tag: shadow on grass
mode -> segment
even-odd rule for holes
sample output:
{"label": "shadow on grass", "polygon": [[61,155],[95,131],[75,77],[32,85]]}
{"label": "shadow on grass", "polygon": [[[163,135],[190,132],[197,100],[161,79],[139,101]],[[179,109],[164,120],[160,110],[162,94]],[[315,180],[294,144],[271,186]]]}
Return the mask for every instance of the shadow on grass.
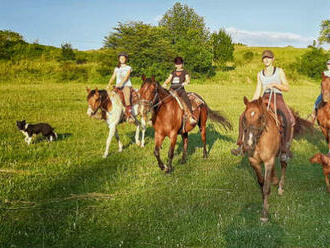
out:
{"label": "shadow on grass", "polygon": [[[235,141],[231,138],[227,136],[223,135],[218,131],[216,129],[214,124],[210,124],[207,126],[206,137],[207,148],[208,155],[209,155],[216,141],[220,140],[228,142],[233,142]],[[188,154],[190,155],[196,152],[196,148],[203,148],[203,144],[201,138],[200,132],[196,133],[192,133],[188,135],[188,140],[189,138],[188,145]],[[177,154],[181,154],[183,151],[183,147],[182,140],[180,140],[176,153]]]}
{"label": "shadow on grass", "polygon": [[245,205],[239,213],[234,217],[232,222],[225,231],[225,238],[227,242],[227,247],[263,247],[267,248],[272,247],[282,247],[283,245],[282,239],[284,236],[284,232],[282,228],[278,225],[276,221],[272,220],[271,215],[268,223],[261,223],[260,219],[261,204],[254,203],[250,203]]}

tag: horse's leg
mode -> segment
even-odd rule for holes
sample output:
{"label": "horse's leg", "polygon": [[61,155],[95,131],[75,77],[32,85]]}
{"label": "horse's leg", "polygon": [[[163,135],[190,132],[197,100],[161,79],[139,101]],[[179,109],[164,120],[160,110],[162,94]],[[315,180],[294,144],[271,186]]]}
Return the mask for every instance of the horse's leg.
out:
{"label": "horse's leg", "polygon": [[271,181],[271,177],[272,171],[274,166],[275,158],[273,158],[269,161],[264,163],[265,165],[265,172],[263,190],[263,208],[262,215],[260,219],[263,223],[264,222],[268,221],[268,212],[269,208],[268,197],[269,197],[271,188],[270,187]]}
{"label": "horse's leg", "polygon": [[118,143],[118,151],[121,152],[122,152],[123,148],[123,145],[120,140],[117,128],[115,128],[115,137]]}
{"label": "horse's leg", "polygon": [[207,158],[208,156],[206,146],[206,130],[207,114],[208,116],[206,107],[202,107],[201,110],[199,123],[198,124],[200,129],[202,141],[203,143],[203,158]]}
{"label": "horse's leg", "polygon": [[174,151],[177,139],[177,134],[178,133],[174,132],[170,135],[170,147],[168,153],[168,164],[166,169],[165,170],[166,173],[169,173],[173,171],[172,162],[173,157],[174,155]]}
{"label": "horse's leg", "polygon": [[154,154],[158,162],[158,165],[162,171],[163,169],[164,171],[165,167],[160,157],[160,148],[165,137],[165,136],[162,135],[157,132],[155,132],[155,143]]}
{"label": "horse's leg", "polygon": [[274,166],[271,173],[271,181],[273,185],[278,185],[279,184],[279,180],[277,176],[276,175],[275,166]]}
{"label": "horse's leg", "polygon": [[188,133],[183,133],[182,135],[181,133],[183,145],[183,151],[181,163],[182,164],[186,163],[187,150],[188,146]]}
{"label": "horse's leg", "polygon": [[326,141],[328,145],[328,153],[330,153],[330,149],[329,138],[329,132],[328,128],[321,127],[322,133],[324,134]]}
{"label": "horse's leg", "polygon": [[145,139],[146,123],[147,116],[145,115],[143,115],[141,119],[141,127],[142,131],[141,142],[141,147],[144,147]]}
{"label": "horse's leg", "polygon": [[106,158],[108,155],[109,147],[113,136],[115,135],[116,131],[116,124],[113,123],[109,125],[109,132],[108,137],[106,143],[106,148],[104,153],[103,158]]}
{"label": "horse's leg", "polygon": [[262,169],[260,163],[260,161],[258,161],[252,158],[249,159],[250,163],[250,164],[253,168],[256,174],[259,185],[261,189],[261,192],[264,184],[264,179],[262,173]]}
{"label": "horse's leg", "polygon": [[[135,141],[135,142],[139,147],[141,143],[139,139],[140,129],[140,123],[136,123]],[[134,105],[133,107],[133,111],[132,115],[136,116],[135,117],[135,119],[138,114],[138,105]]]}
{"label": "horse's leg", "polygon": [[327,188],[327,192],[330,193],[330,185],[328,175],[325,175],[325,180]]}
{"label": "horse's leg", "polygon": [[284,190],[284,186],[285,178],[287,163],[284,161],[279,162],[281,163],[281,177],[278,190],[278,194],[281,195],[283,194]]}

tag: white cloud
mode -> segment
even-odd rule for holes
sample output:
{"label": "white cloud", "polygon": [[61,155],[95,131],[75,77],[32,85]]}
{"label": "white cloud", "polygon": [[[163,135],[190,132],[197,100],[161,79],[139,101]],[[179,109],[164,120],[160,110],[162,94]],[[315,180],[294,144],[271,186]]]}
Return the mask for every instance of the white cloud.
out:
{"label": "white cloud", "polygon": [[297,47],[306,47],[314,42],[312,37],[305,37],[294,33],[276,32],[256,31],[252,31],[242,30],[232,27],[228,27],[230,28],[225,28],[226,32],[230,34],[234,42],[238,42],[252,46],[287,46],[289,45]]}

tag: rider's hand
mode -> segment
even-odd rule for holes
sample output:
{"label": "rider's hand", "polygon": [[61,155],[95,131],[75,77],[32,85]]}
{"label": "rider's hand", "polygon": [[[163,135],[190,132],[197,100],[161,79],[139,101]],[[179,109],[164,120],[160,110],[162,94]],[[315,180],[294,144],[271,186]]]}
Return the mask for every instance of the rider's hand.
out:
{"label": "rider's hand", "polygon": [[164,83],[162,86],[164,88],[168,87],[166,86],[168,85]]}

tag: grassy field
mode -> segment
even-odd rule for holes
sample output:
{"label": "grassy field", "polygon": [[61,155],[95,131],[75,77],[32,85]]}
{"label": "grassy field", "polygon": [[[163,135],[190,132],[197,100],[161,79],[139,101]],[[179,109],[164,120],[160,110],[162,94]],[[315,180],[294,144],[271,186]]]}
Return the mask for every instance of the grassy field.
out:
{"label": "grassy field", "polygon": [[[153,130],[150,126],[147,131],[145,148],[137,147],[134,143],[134,125],[122,124],[119,128],[119,133],[124,144],[124,151],[118,154],[116,141],[111,144],[109,158],[102,159],[108,129],[104,122],[90,119],[86,114],[87,109],[85,83],[61,83],[50,81],[26,83],[9,82],[0,84],[1,99],[0,104],[0,178],[1,182],[0,199],[0,247],[325,247],[329,247],[330,205],[330,195],[326,193],[323,175],[319,165],[311,165],[307,159],[317,152],[327,152],[326,144],[320,132],[294,140],[292,148],[294,157],[288,165],[284,196],[277,195],[277,190],[273,186],[270,198],[270,222],[262,225],[259,219],[262,206],[261,195],[254,174],[246,159],[233,157],[229,150],[234,147],[237,135],[238,116],[244,110],[243,95],[251,97],[255,87],[255,76],[261,65],[259,58],[255,58],[248,66],[242,66],[228,72],[218,72],[214,78],[187,86],[188,90],[197,92],[202,95],[212,109],[219,110],[234,124],[234,131],[227,132],[208,121],[208,141],[209,159],[202,159],[202,144],[197,129],[189,135],[189,155],[187,165],[179,164],[182,148],[180,137],[174,159],[175,173],[167,175],[160,171],[153,155]],[[286,101],[304,117],[308,117],[319,90],[318,83],[299,77],[291,86],[290,92],[285,95]],[[55,127],[59,137],[58,141],[49,144],[39,136],[30,147],[24,141],[24,136],[16,129],[16,120],[25,119],[29,122],[48,122]],[[291,48],[274,49],[286,63],[290,63],[290,50],[296,54],[303,51]],[[169,143],[167,139],[163,145],[162,156],[166,160]],[[263,49],[251,48],[257,55]],[[88,85],[103,88],[106,84]],[[276,169],[279,175],[279,164]],[[135,80],[138,87],[139,80]]]}

